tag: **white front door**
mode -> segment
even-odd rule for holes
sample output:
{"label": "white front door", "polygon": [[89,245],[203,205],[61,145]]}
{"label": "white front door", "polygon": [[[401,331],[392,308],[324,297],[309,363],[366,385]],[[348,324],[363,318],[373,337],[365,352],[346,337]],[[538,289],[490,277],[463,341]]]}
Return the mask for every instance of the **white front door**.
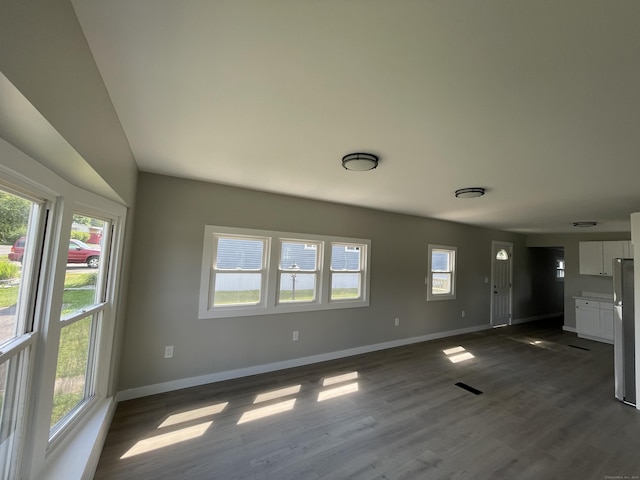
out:
{"label": "white front door", "polygon": [[495,326],[511,325],[512,271],[512,257],[513,245],[510,243],[498,242],[494,241],[492,244],[492,265],[491,292],[492,296],[491,307],[491,325]]}

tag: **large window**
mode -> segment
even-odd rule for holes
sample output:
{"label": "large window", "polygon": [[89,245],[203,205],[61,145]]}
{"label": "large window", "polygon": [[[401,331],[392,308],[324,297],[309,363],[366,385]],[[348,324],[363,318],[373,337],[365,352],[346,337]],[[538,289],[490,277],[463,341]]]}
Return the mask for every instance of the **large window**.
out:
{"label": "large window", "polygon": [[205,226],[200,299],[200,318],[215,318],[288,312],[368,306],[369,260],[370,240],[359,239],[210,226]]}
{"label": "large window", "polygon": [[0,258],[0,479],[16,478],[21,441],[24,433],[25,410],[31,389],[29,387],[29,373],[33,359],[35,340],[33,336],[34,328],[34,311],[36,298],[37,276],[42,240],[42,234],[46,213],[43,202],[23,196],[6,188],[0,188],[0,244],[4,246]]}
{"label": "large window", "polygon": [[126,209],[123,205],[74,186],[0,139],[0,480],[34,478],[67,456],[64,451],[105,419],[113,402],[110,388],[113,347]]}
{"label": "large window", "polygon": [[106,307],[105,279],[108,265],[111,227],[109,221],[77,213],[73,217],[73,221],[67,257],[60,325],[60,333],[53,399],[53,406],[50,425],[52,438],[61,430],[81,407],[95,396],[96,390],[97,357],[100,334],[103,330],[102,323],[103,313]]}
{"label": "large window", "polygon": [[456,279],[455,275],[456,263],[456,247],[433,245],[429,245],[427,288],[427,301],[435,300],[456,299]]}

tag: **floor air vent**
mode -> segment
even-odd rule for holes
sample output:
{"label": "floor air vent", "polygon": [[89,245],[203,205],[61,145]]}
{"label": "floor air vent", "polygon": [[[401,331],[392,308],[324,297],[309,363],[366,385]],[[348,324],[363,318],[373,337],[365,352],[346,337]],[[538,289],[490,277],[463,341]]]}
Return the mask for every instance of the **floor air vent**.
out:
{"label": "floor air vent", "polygon": [[461,382],[457,382],[455,385],[476,395],[479,395],[483,393],[483,392],[472,387],[466,384]]}

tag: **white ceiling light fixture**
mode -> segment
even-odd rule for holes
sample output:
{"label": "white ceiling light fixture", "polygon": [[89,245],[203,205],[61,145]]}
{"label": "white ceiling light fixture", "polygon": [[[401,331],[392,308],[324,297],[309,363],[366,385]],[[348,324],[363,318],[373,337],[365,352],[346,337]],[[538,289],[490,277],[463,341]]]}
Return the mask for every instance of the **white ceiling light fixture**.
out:
{"label": "white ceiling light fixture", "polygon": [[485,189],[480,187],[471,187],[459,189],[455,191],[455,198],[475,198],[483,196],[485,193]]}
{"label": "white ceiling light fixture", "polygon": [[593,221],[581,221],[577,222],[574,222],[573,225],[575,227],[581,228],[585,228],[592,227],[597,225],[597,222]]}
{"label": "white ceiling light fixture", "polygon": [[352,171],[367,171],[377,168],[379,160],[377,156],[372,154],[366,153],[352,153],[345,155],[342,159],[342,166],[346,169]]}

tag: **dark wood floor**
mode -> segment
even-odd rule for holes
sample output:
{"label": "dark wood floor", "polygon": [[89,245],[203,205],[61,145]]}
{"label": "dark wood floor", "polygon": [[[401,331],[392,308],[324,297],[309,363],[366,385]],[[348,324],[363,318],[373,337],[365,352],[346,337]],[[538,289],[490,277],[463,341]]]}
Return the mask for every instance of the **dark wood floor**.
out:
{"label": "dark wood floor", "polygon": [[[274,373],[187,389],[119,403],[98,467],[95,479],[371,479],[581,479],[631,478],[640,475],[640,411],[614,400],[612,345],[583,340],[561,330],[562,319],[558,319],[484,331]],[[465,348],[456,354],[474,357],[453,363],[443,351],[456,347]],[[455,384],[461,382],[482,392],[479,396]]]}

